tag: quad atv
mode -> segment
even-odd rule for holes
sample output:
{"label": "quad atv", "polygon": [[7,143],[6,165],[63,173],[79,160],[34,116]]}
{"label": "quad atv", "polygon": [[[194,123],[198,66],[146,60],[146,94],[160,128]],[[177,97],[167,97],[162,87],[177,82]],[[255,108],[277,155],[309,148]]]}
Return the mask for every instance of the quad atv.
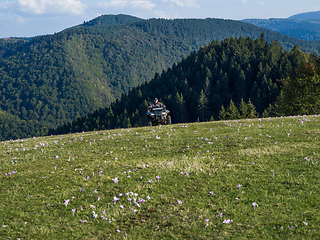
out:
{"label": "quad atv", "polygon": [[164,106],[162,107],[148,107],[148,110],[146,115],[147,117],[147,126],[155,126],[160,124],[165,125],[171,124],[171,120],[170,111],[165,109],[167,108]]}

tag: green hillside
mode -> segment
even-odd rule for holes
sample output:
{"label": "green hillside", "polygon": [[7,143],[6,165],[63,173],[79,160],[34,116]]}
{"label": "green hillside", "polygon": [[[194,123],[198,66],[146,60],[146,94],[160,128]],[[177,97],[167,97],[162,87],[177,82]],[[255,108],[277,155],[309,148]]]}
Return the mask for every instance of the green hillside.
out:
{"label": "green hillside", "polygon": [[168,126],[122,129],[88,132],[56,136],[25,139],[1,142],[0,149],[0,239],[208,239],[317,239],[320,231],[319,191],[320,169],[320,143],[319,116],[253,119],[172,125]]}
{"label": "green hillside", "polygon": [[[70,132],[78,132],[91,130],[108,129],[135,126],[144,126],[147,106],[152,102],[154,97],[158,97],[167,107],[171,112],[173,123],[216,120],[220,118],[219,114],[222,106],[227,108],[231,100],[238,106],[242,101],[248,104],[250,99],[257,113],[244,113],[242,118],[252,117],[262,115],[267,108],[277,100],[282,84],[280,79],[292,76],[296,73],[296,69],[303,63],[307,61],[306,55],[297,47],[287,53],[276,41],[269,44],[262,34],[261,38],[254,39],[248,38],[228,38],[222,41],[213,41],[208,45],[201,48],[198,52],[194,52],[190,55],[160,74],[156,74],[150,82],[132,89],[109,107],[100,109],[86,116],[77,119],[56,129],[51,129],[48,134],[62,134]],[[238,117],[228,116],[232,119]]]}
{"label": "green hillside", "polygon": [[246,36],[257,38],[264,30],[266,41],[278,40],[285,49],[291,49],[295,44],[305,51],[316,52],[320,45],[313,42],[308,42],[289,37],[245,23],[230,20],[212,19],[179,19],[171,20],[157,19],[143,20],[123,15],[116,16],[106,15],[70,29],[51,35],[35,37],[29,40],[25,39],[8,41],[0,40],[0,129],[7,129],[0,132],[0,139],[20,138],[43,135],[50,128],[54,128],[78,117],[83,116],[99,108],[108,106],[132,88],[149,81],[156,73],[160,72],[188,55],[213,40],[221,40],[231,36],[235,37]]}

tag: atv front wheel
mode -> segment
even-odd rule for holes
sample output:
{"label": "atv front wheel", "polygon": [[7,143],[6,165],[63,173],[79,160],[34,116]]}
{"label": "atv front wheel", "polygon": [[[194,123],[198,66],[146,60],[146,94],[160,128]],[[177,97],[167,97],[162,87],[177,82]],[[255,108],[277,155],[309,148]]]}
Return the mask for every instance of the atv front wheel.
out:
{"label": "atv front wheel", "polygon": [[146,126],[152,126],[152,121],[149,119],[147,119],[146,122]]}
{"label": "atv front wheel", "polygon": [[167,116],[166,123],[168,125],[172,124],[171,120],[171,116]]}

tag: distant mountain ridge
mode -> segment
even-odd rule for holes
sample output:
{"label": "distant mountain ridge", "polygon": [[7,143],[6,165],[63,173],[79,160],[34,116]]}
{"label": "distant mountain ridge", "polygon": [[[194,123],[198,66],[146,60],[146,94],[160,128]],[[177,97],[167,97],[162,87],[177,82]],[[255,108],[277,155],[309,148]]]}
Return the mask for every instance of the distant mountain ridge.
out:
{"label": "distant mountain ridge", "polygon": [[314,12],[309,12],[296,14],[292,16],[288,17],[288,19],[306,20],[309,19],[320,19],[320,11],[312,11]]}
{"label": "distant mountain ridge", "polygon": [[89,21],[85,22],[82,24],[63,30],[64,31],[75,30],[77,29],[86,27],[103,25],[107,26],[121,24],[128,24],[137,22],[142,21],[144,21],[144,19],[138,18],[133,16],[121,14],[117,15],[108,14],[110,15],[102,15]]}
{"label": "distant mountain ridge", "polygon": [[262,27],[274,31],[279,32],[285,35],[297,38],[303,40],[320,40],[320,11],[316,12],[310,12],[297,14],[292,16],[288,18],[281,18],[259,19],[247,19],[241,20],[244,22],[250,23],[256,26]]}

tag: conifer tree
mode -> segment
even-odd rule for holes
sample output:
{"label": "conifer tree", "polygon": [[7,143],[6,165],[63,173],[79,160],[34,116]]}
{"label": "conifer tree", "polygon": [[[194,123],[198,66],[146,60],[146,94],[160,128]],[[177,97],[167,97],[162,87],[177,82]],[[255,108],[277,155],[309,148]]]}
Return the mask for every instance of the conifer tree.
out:
{"label": "conifer tree", "polygon": [[256,106],[258,113],[261,109],[261,101],[260,96],[261,98],[261,92],[257,82],[255,82],[253,86],[250,94],[250,98],[252,101],[252,103]]}
{"label": "conifer tree", "polygon": [[266,108],[262,114],[262,118],[269,118],[270,116],[270,115],[267,109]]}
{"label": "conifer tree", "polygon": [[207,106],[208,100],[202,88],[201,90],[198,102],[198,106],[199,116],[201,120],[201,121],[205,121],[206,116]]}
{"label": "conifer tree", "polygon": [[246,97],[247,91],[247,87],[246,78],[245,74],[243,70],[241,70],[239,76],[237,78],[235,85],[235,92],[237,101],[239,104],[240,99],[245,99]]}
{"label": "conifer tree", "polygon": [[227,109],[226,113],[227,119],[239,119],[239,117],[240,115],[238,110],[236,106],[232,100],[231,98],[230,103]]}
{"label": "conifer tree", "polygon": [[124,120],[122,125],[124,128],[128,128],[132,127],[130,120],[130,118],[128,117],[124,117]]}
{"label": "conifer tree", "polygon": [[220,95],[221,96],[223,100],[225,105],[227,105],[229,100],[228,98],[229,96],[229,79],[227,73],[225,73],[222,77],[220,83],[221,84]]}
{"label": "conifer tree", "polygon": [[248,105],[245,103],[243,99],[242,98],[239,106],[239,109],[240,119],[246,119],[249,115]]}
{"label": "conifer tree", "polygon": [[182,92],[180,95],[177,91],[176,93],[175,100],[175,107],[176,105],[174,112],[173,111],[174,121],[175,123],[179,123],[188,122],[188,113],[186,108],[184,98],[183,100],[183,96]]}
{"label": "conifer tree", "polygon": [[249,100],[247,104],[248,110],[248,114],[249,112],[248,118],[252,119],[253,118],[257,118],[259,116],[258,112],[257,112],[255,107],[253,103],[252,103],[250,99]]}
{"label": "conifer tree", "polygon": [[297,71],[297,75],[295,76],[289,77],[282,79],[283,85],[280,95],[277,101],[277,110],[279,114],[288,116],[289,115],[316,114],[320,113],[320,65],[317,65],[317,61],[316,63],[311,62],[302,65]]}
{"label": "conifer tree", "polygon": [[227,118],[226,111],[223,105],[222,104],[221,109],[219,113],[219,119],[222,120],[226,120]]}

